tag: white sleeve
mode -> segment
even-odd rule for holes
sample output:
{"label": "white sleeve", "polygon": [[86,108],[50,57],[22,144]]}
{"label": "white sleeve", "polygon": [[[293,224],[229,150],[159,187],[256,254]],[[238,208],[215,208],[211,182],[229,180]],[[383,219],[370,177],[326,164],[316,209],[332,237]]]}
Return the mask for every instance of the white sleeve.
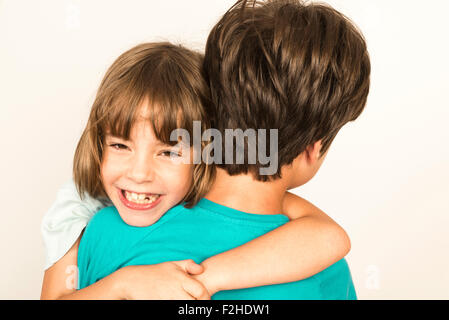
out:
{"label": "white sleeve", "polygon": [[41,231],[44,243],[46,255],[45,269],[47,269],[64,256],[73,245],[91,218],[96,212],[105,207],[112,204],[107,200],[99,200],[92,198],[86,193],[84,199],[81,200],[72,178],[70,181],[63,185],[57,194],[56,200],[44,216],[41,226]]}

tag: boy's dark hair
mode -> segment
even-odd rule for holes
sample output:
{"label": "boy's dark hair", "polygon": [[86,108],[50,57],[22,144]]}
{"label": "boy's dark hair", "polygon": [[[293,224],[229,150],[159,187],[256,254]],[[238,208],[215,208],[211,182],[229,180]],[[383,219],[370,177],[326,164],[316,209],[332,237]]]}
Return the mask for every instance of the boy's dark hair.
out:
{"label": "boy's dark hair", "polygon": [[[204,68],[205,77],[210,86],[214,108],[207,110],[212,126],[223,134],[226,129],[278,129],[278,168],[289,164],[311,144],[322,139],[321,156],[325,153],[338,132],[347,122],[355,120],[363,111],[369,90],[370,62],[364,37],[347,17],[325,4],[307,4],[299,0],[249,1],[241,0],[228,10],[209,35],[206,46]],[[264,176],[259,174],[260,163],[251,165],[246,164],[227,164],[217,165],[233,175],[251,172],[257,180],[265,181],[280,178],[280,169],[274,176]]]}

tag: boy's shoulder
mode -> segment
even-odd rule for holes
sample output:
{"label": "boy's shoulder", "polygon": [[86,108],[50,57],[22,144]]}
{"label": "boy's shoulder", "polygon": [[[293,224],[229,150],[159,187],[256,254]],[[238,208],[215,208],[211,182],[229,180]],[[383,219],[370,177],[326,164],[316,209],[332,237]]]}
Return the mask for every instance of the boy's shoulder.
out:
{"label": "boy's shoulder", "polygon": [[93,216],[86,227],[83,237],[87,235],[100,234],[103,236],[108,233],[120,227],[123,223],[117,210],[114,206],[110,206],[101,209],[96,213]]}
{"label": "boy's shoulder", "polygon": [[97,212],[94,215],[90,221],[88,225],[92,225],[96,226],[98,224],[106,222],[111,223],[117,223],[120,218],[120,216],[117,210],[114,206],[108,206],[101,209]]}
{"label": "boy's shoulder", "polygon": [[327,300],[356,300],[357,296],[351,274],[349,266],[345,258],[343,258],[329,267],[317,274],[311,277],[316,279],[320,284],[321,289],[323,298]]}
{"label": "boy's shoulder", "polygon": [[103,260],[111,263],[112,259],[127,251],[135,242],[135,238],[139,236],[141,232],[134,232],[134,227],[129,228],[121,218],[117,210],[113,205],[102,209],[95,213],[86,228],[82,236],[78,253],[78,262],[82,264],[86,261],[90,263],[95,263],[99,266],[103,266]]}

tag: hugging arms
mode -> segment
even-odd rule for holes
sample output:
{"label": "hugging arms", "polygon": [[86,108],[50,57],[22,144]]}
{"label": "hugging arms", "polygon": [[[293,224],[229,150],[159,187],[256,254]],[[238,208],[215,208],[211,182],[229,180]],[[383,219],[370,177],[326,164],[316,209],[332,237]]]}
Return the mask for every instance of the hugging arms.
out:
{"label": "hugging arms", "polygon": [[[292,221],[276,229],[239,247],[208,258],[199,265],[191,261],[182,261],[168,262],[155,265],[129,266],[122,268],[93,284],[80,290],[75,290],[72,283],[77,283],[73,273],[67,273],[77,262],[78,248],[81,236],[65,255],[45,272],[41,298],[46,299],[190,299],[207,299],[218,291],[245,288],[300,280],[312,276],[344,257],[350,248],[349,240],[345,232],[323,212],[309,202],[288,192],[284,199],[284,212]],[[66,197],[61,200],[61,191],[57,202],[67,201]]]}

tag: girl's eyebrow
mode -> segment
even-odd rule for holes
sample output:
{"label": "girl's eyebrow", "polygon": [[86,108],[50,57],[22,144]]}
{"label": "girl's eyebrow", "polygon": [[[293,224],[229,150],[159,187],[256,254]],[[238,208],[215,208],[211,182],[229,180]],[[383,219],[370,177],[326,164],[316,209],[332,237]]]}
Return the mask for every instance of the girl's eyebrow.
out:
{"label": "girl's eyebrow", "polygon": [[158,140],[156,144],[157,146],[166,147],[171,147],[171,145],[165,143],[159,140]]}
{"label": "girl's eyebrow", "polygon": [[161,148],[172,149],[177,147],[175,146],[173,146],[169,144],[167,144],[163,142],[157,142],[156,145],[156,147]]}
{"label": "girl's eyebrow", "polygon": [[113,135],[114,134],[106,134],[105,137],[106,139],[110,138],[108,139],[116,139],[124,141],[129,141],[131,140],[127,140],[121,137]]}
{"label": "girl's eyebrow", "polygon": [[[125,139],[114,135],[112,134],[107,133],[105,136],[106,139],[117,139],[123,141],[131,141],[132,143],[132,139],[131,136],[129,140],[127,140]],[[157,140],[156,145],[158,147],[166,147],[170,148],[175,146],[173,146],[165,143],[159,140]]]}

